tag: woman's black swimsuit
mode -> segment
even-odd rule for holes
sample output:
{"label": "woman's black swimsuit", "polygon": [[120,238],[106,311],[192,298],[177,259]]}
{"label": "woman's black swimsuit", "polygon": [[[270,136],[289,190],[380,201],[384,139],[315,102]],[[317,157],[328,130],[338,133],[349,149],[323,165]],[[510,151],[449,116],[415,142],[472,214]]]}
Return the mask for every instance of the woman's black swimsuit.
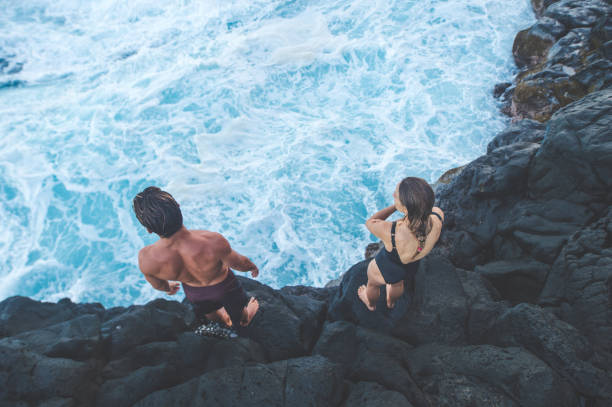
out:
{"label": "woman's black swimsuit", "polygon": [[[406,264],[401,262],[396,246],[395,237],[396,221],[393,221],[391,231],[392,251],[388,251],[383,247],[376,256],[375,260],[384,279],[387,284],[394,284],[408,278],[413,278],[417,271],[420,260]],[[442,221],[441,215],[432,211],[431,214],[435,215]]]}

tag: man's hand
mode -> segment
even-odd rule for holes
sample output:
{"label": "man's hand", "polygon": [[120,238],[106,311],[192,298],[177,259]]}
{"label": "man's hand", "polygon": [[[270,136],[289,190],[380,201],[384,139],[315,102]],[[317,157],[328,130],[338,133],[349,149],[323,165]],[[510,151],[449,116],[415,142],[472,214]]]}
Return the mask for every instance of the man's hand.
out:
{"label": "man's hand", "polygon": [[178,282],[168,282],[169,290],[165,293],[169,295],[174,295],[178,291],[180,287],[180,283]]}
{"label": "man's hand", "polygon": [[254,265],[254,269],[251,270],[251,274],[253,278],[255,278],[259,275],[259,271],[257,267],[255,266]]}

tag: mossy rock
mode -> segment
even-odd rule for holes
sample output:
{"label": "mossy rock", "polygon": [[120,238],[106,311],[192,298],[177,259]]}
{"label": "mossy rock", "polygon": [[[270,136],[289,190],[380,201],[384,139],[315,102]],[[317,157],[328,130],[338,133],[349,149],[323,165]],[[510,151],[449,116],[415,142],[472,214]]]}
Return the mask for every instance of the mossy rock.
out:
{"label": "mossy rock", "polygon": [[517,34],[514,41],[512,50],[516,65],[519,67],[530,67],[538,64],[544,61],[549,50],[554,43],[554,38],[536,33],[530,28],[521,31]]}
{"label": "mossy rock", "polygon": [[513,95],[513,112],[515,116],[532,119],[542,122],[549,120],[553,113],[557,111],[558,109],[584,97],[589,92],[582,85],[572,78],[558,78],[554,80],[539,79],[522,81],[517,85]]}

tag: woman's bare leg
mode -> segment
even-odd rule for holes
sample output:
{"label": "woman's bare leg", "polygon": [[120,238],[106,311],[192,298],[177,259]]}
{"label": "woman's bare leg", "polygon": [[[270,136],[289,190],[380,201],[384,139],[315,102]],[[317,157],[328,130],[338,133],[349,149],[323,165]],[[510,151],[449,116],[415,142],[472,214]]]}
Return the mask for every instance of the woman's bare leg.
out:
{"label": "woman's bare leg", "polygon": [[367,273],[368,279],[367,284],[363,285],[358,288],[358,296],[370,311],[374,311],[376,308],[376,303],[380,295],[380,287],[384,284],[384,280],[374,260],[369,264]]}
{"label": "woman's bare leg", "polygon": [[404,289],[404,280],[394,284],[386,284],[386,288],[387,306],[389,309],[394,308],[396,300],[403,295]]}
{"label": "woman's bare leg", "polygon": [[380,294],[380,285],[376,285],[368,281],[367,285],[363,285],[358,288],[358,296],[360,299],[366,306],[370,311],[374,311],[376,308],[376,303]]}

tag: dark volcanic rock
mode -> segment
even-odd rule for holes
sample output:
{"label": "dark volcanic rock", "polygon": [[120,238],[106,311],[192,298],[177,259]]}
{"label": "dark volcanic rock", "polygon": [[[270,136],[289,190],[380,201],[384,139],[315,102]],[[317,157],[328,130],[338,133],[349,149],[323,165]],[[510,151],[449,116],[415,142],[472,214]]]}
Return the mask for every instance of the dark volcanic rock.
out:
{"label": "dark volcanic rock", "polygon": [[250,363],[265,363],[264,351],[258,344],[247,339],[224,340],[213,338],[203,338],[191,332],[185,332],[174,341],[148,343],[133,348],[121,358],[109,362],[102,371],[102,377],[105,382],[100,388],[97,402],[98,406],[111,406],[115,407],[130,406],[137,401],[155,391],[176,385],[212,370],[233,366],[242,367]]}
{"label": "dark volcanic rock", "polygon": [[519,346],[526,349],[551,366],[558,374],[571,383],[575,390],[593,400],[612,402],[612,374],[606,370],[612,365],[610,360],[603,360],[595,353],[588,340],[570,325],[560,320],[550,313],[536,306],[520,304],[506,311],[491,328],[487,337],[488,342],[501,346]]}
{"label": "dark volcanic rock", "polygon": [[[499,220],[507,211],[507,207],[524,196],[527,189],[527,172],[531,161],[540,144],[528,143],[516,143],[495,149],[491,154],[483,156],[469,164],[454,181],[445,188],[440,188],[438,192],[438,205],[445,209],[445,230],[435,250],[450,257],[455,265],[467,269],[472,269],[474,265],[491,261],[494,255],[493,246]],[[515,251],[510,255],[516,255]]]}
{"label": "dark volcanic rock", "polygon": [[612,143],[612,88],[589,95],[557,112],[548,124],[547,136],[543,142],[540,150],[534,159],[529,170],[529,179],[530,193],[537,197],[565,199],[575,203],[589,205],[594,201],[603,202],[612,202]]}
{"label": "dark volcanic rock", "polygon": [[487,154],[489,154],[497,148],[523,142],[532,143],[541,143],[545,134],[545,126],[539,122],[533,120],[525,119],[513,123],[500,133],[496,135],[487,147]]}
{"label": "dark volcanic rock", "polygon": [[596,24],[599,18],[604,17],[606,13],[611,7],[607,2],[599,0],[562,0],[549,6],[542,16],[551,18],[560,22],[570,29],[580,27],[592,26]]}
{"label": "dark volcanic rock", "polygon": [[504,92],[513,84],[510,82],[503,82],[505,83],[500,83],[495,85],[493,92],[493,97],[498,98],[504,94]]}
{"label": "dark volcanic rock", "polygon": [[23,401],[33,404],[38,404],[42,400],[59,397],[64,398],[74,399],[77,405],[90,405],[95,386],[94,379],[96,375],[95,366],[89,363],[62,358],[51,358],[43,356],[29,350],[26,343],[12,338],[5,338],[0,341],[0,402],[16,402]]}
{"label": "dark volcanic rock", "polygon": [[612,209],[608,209],[606,214],[572,236],[553,265],[539,300],[540,305],[558,307],[557,314],[565,321],[570,323],[588,337],[593,344],[608,352],[612,351]]}
{"label": "dark volcanic rock", "polygon": [[343,321],[326,323],[320,338],[312,353],[322,355],[337,363],[343,367],[345,375],[354,382],[363,381],[375,382],[388,389],[402,393],[406,398],[416,406],[426,406],[430,403],[412,379],[406,367],[409,362],[408,353],[412,347],[400,340],[365,329]]}
{"label": "dark volcanic rock", "polygon": [[164,407],[172,405],[191,406],[209,405],[215,406],[309,406],[338,405],[342,398],[344,388],[339,366],[320,356],[313,356],[281,361],[265,365],[257,365],[244,368],[226,368],[202,375],[183,384],[153,393],[138,402],[135,406],[152,407],[157,406]]}
{"label": "dark volcanic rock", "polygon": [[268,359],[272,361],[301,356],[308,354],[313,345],[320,330],[326,315],[327,305],[324,301],[317,300],[314,293],[298,295],[291,294],[291,290],[279,292],[253,280],[240,277],[241,283],[250,296],[254,296],[258,299],[260,306],[259,310],[252,322],[244,331],[245,335],[262,345],[267,355]]}
{"label": "dark volcanic rock", "polygon": [[388,390],[384,387],[376,383],[368,382],[357,382],[352,388],[346,400],[343,405],[343,407],[351,407],[355,406],[366,407],[394,406],[395,407],[413,407],[413,405],[399,392]]}
{"label": "dark volcanic rock", "polygon": [[129,349],[137,345],[149,342],[175,340],[179,333],[185,331],[189,325],[187,312],[186,308],[176,301],[168,301],[159,299],[142,306],[132,306],[119,315],[105,322],[102,326],[102,335],[110,341],[110,358],[115,358],[123,354]]}
{"label": "dark volcanic rock", "polygon": [[542,17],[542,15],[546,8],[559,0],[531,0],[533,10],[538,18]]}
{"label": "dark volcanic rock", "polygon": [[62,300],[57,303],[39,302],[26,297],[18,296],[7,298],[0,303],[0,337],[10,336],[27,331],[42,328],[72,319],[83,314],[92,314],[100,316],[104,315],[104,309],[102,305],[98,303],[86,304],[74,304],[67,298]]}
{"label": "dark volcanic rock", "polygon": [[563,406],[572,407],[577,405],[577,396],[567,382],[545,363],[523,349],[515,347],[501,348],[489,345],[454,347],[439,345],[425,345],[410,351],[410,370],[417,383],[436,400],[435,404],[440,406],[459,405],[481,406],[500,405],[533,406]]}
{"label": "dark volcanic rock", "polygon": [[506,301],[502,301],[499,292],[494,288],[492,284],[478,274],[473,272],[458,269],[457,274],[463,286],[467,299],[469,310],[466,328],[468,343],[482,343],[482,337],[487,331],[493,322],[507,309],[509,305]]}
{"label": "dark volcanic rock", "polygon": [[531,28],[521,31],[516,37],[513,49],[517,65],[528,69],[518,75],[516,85],[513,90],[510,108],[504,108],[503,112],[508,113],[515,118],[530,118],[543,122],[548,120],[555,111],[562,107],[579,100],[587,94],[608,88],[612,85],[612,62],[610,58],[612,25],[610,15],[612,15],[612,4],[599,0],[563,0],[551,5],[546,10],[543,17]]}
{"label": "dark volcanic rock", "polygon": [[[497,149],[469,164],[452,183],[438,191],[438,205],[446,211],[445,231],[436,250],[449,256],[457,266],[467,269],[493,261],[532,257],[541,262],[552,264],[569,237],[603,211],[612,200],[612,146],[609,141],[612,137],[612,90],[608,89],[590,95],[556,112],[547,127],[546,135],[540,144],[525,144],[517,143]],[[506,136],[510,143],[512,137]]]}
{"label": "dark volcanic rock", "polygon": [[50,357],[59,357],[70,358],[76,360],[83,360],[101,356],[105,349],[100,330],[101,325],[98,315],[94,314],[84,314],[68,321],[49,326],[41,329],[28,331],[14,336],[14,338],[27,343],[29,349]]}
{"label": "dark volcanic rock", "polygon": [[519,32],[515,38],[512,50],[516,65],[520,68],[533,66],[543,62],[546,58],[548,51],[558,38],[564,35],[567,31],[566,27],[556,19],[546,17],[541,19],[534,25],[530,28]]}
{"label": "dark volcanic rock", "polygon": [[527,302],[536,303],[544,284],[548,273],[550,269],[549,265],[528,258],[526,259],[504,260],[492,262],[481,266],[477,266],[474,271],[489,280],[500,293],[502,297],[514,303]]}

